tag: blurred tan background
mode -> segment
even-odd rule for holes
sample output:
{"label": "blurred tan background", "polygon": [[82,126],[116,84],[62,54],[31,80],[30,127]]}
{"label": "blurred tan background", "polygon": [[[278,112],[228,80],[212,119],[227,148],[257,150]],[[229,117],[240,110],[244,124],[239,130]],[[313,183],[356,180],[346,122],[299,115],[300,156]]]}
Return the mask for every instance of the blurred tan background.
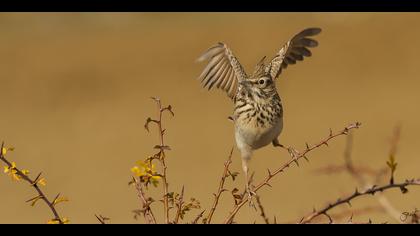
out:
{"label": "blurred tan background", "polygon": [[[96,223],[95,212],[110,217],[113,223],[137,223],[130,211],[140,207],[134,188],[126,186],[131,177],[130,169],[137,160],[144,159],[155,152],[152,147],[159,141],[154,132],[148,134],[143,127],[146,117],[156,114],[155,105],[148,97],[157,96],[174,107],[175,117],[164,120],[167,131],[166,141],[174,149],[168,153],[170,191],[178,191],[185,184],[187,198],[193,196],[200,200],[204,208],[209,209],[225,160],[234,142],[232,124],[226,119],[233,109],[229,99],[220,91],[206,92],[195,79],[205,66],[194,61],[200,54],[218,41],[227,43],[248,71],[252,71],[256,62],[264,55],[271,57],[294,34],[307,27],[318,26],[324,30],[318,38],[320,46],[313,50],[313,57],[288,68],[277,83],[285,111],[285,126],[280,142],[302,149],[306,141],[314,143],[327,135],[329,128],[337,130],[354,121],[362,122],[362,128],[355,133],[354,156],[357,163],[382,168],[388,156],[390,138],[395,124],[402,123],[402,134],[397,156],[399,164],[396,175],[399,182],[409,177],[420,177],[420,162],[418,154],[420,124],[419,95],[420,14],[412,13],[192,13],[60,13],[1,13],[0,18],[0,96],[2,114],[0,118],[0,138],[17,149],[6,157],[34,173],[42,170],[47,181],[46,193],[52,197],[59,192],[71,200],[59,205],[57,209],[73,223]],[[344,173],[333,177],[314,174],[314,170],[322,166],[341,163],[346,138],[338,138],[331,143],[329,148],[321,148],[310,155],[311,163],[302,162],[300,168],[291,168],[273,181],[273,190],[263,189],[260,196],[271,219],[275,214],[279,222],[290,222],[330,201],[354,190],[356,183]],[[44,223],[52,217],[46,206],[40,201],[34,208],[23,202],[36,194],[26,183],[14,183],[3,173],[0,177],[0,223]],[[279,166],[290,158],[286,153],[270,146],[257,152],[251,165],[259,181],[266,173],[265,169]],[[420,189],[410,188],[410,193],[402,196],[396,189],[385,194],[400,211],[409,211],[419,206]],[[222,221],[231,209],[232,196],[225,194],[214,219],[215,224]],[[262,222],[257,212],[245,206],[236,218],[238,222]],[[354,210],[377,202],[368,197],[353,202]],[[370,214],[373,222],[394,221],[384,213]],[[240,171],[240,158],[235,149],[232,170]],[[243,177],[239,176],[235,186],[243,187]],[[187,219],[195,217],[200,211],[194,210]],[[356,219],[367,220],[367,215]]]}

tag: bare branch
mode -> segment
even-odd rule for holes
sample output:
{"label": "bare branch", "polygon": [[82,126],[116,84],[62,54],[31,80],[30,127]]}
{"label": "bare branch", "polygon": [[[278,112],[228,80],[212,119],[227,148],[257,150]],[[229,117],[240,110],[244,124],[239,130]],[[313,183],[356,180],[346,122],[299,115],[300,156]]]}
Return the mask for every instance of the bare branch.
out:
{"label": "bare branch", "polygon": [[382,186],[374,186],[364,191],[360,192],[356,190],[354,193],[349,196],[342,199],[338,199],[336,202],[328,204],[323,208],[319,210],[315,211],[309,215],[303,218],[299,223],[303,224],[308,223],[309,223],[315,218],[322,215],[327,215],[328,217],[328,211],[329,211],[335,208],[340,205],[346,204],[350,204],[351,201],[356,198],[367,195],[373,195],[378,192],[382,192],[389,189],[398,188],[404,193],[407,191],[406,187],[411,186],[420,186],[420,179],[414,179],[410,180],[406,180],[405,182],[401,183],[393,184],[389,184]]}
{"label": "bare branch", "polygon": [[142,212],[145,219],[148,224],[156,224],[156,220],[153,213],[151,208],[150,207],[151,201],[147,198],[146,197],[144,192],[142,183],[138,180],[134,178],[133,179],[138,195],[138,196],[141,201],[142,208],[140,211]]}
{"label": "bare branch", "polygon": [[[342,130],[335,134],[330,131],[330,133],[327,138],[326,138],[315,145],[311,146],[308,145],[306,149],[302,152],[298,152],[297,155],[282,166],[270,174],[259,184],[252,191],[256,192],[263,187],[267,185],[268,186],[270,180],[274,177],[280,173],[285,171],[293,163],[297,163],[300,159],[305,157],[310,152],[326,144],[331,140],[339,136],[346,135],[348,134],[349,130],[356,129],[360,127],[361,123],[357,122],[349,125]],[[243,205],[248,202],[248,198],[243,198],[240,203],[235,206],[225,221],[226,225],[232,223],[235,216]]]}
{"label": "bare branch", "polygon": [[176,213],[174,222],[176,225],[179,221],[179,219],[182,213],[182,208],[184,203],[183,198],[184,200],[184,187],[183,185],[180,196],[178,199],[177,206],[177,213]]}
{"label": "bare branch", "polygon": [[99,224],[106,224],[106,221],[111,220],[107,217],[105,217],[101,215],[97,215],[95,214],[96,219],[101,223]]}
{"label": "bare branch", "polygon": [[256,197],[256,199],[257,205],[260,211],[260,215],[263,219],[266,224],[270,224],[268,217],[266,216],[264,208],[261,202],[260,197],[259,195],[254,196]]}
{"label": "bare branch", "polygon": [[220,181],[218,190],[216,194],[214,194],[215,198],[212,207],[207,216],[206,221],[207,224],[210,224],[214,213],[219,202],[220,197],[223,192],[225,191],[224,188],[225,181],[226,179],[229,175],[229,167],[232,162],[231,160],[233,152],[233,148],[232,146],[228,159],[225,163],[224,165],[224,169],[223,174]]}
{"label": "bare branch", "polygon": [[38,185],[38,180],[41,174],[37,176],[36,180],[31,179],[28,175],[24,174],[21,170],[16,167],[13,167],[12,163],[6,159],[3,153],[4,143],[5,142],[2,142],[0,150],[0,160],[5,163],[8,167],[9,168],[11,168],[15,170],[17,175],[18,175],[24,180],[30,184],[36,191],[38,193],[38,197],[35,197],[44,201],[45,203],[49,208],[54,216],[54,220],[58,222],[60,224],[64,224],[63,220],[58,213],[58,212],[55,207],[54,201],[50,201],[43,192]]}

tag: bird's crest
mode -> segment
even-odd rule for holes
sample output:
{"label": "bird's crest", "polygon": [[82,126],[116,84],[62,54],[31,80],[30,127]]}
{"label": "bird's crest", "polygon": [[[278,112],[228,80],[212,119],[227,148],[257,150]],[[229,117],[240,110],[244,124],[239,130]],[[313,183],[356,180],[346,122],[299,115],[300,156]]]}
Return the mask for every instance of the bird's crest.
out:
{"label": "bird's crest", "polygon": [[257,64],[252,75],[252,78],[258,78],[266,74],[265,70],[265,66],[264,62],[266,58],[266,56],[264,56]]}

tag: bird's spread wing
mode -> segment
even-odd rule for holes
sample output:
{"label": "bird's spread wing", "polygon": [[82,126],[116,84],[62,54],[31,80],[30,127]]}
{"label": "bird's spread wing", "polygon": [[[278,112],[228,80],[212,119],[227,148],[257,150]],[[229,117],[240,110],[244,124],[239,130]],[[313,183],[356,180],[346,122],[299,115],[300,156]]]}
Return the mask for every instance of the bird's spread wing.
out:
{"label": "bird's spread wing", "polygon": [[222,43],[218,43],[218,44],[212,47],[205,52],[198,60],[199,62],[207,60],[209,61],[207,65],[201,74],[198,78],[202,83],[203,87],[209,90],[214,87],[219,88],[223,90],[227,93],[230,98],[234,97],[237,91],[239,82],[245,80],[247,77],[246,73],[237,59],[226,45]]}
{"label": "bird's spread wing", "polygon": [[267,66],[265,70],[270,74],[273,79],[277,78],[281,74],[282,70],[286,68],[290,64],[294,64],[298,61],[302,61],[306,57],[310,57],[312,54],[308,48],[310,48],[318,46],[318,42],[315,40],[307,37],[318,35],[321,32],[321,28],[308,28],[295,35],[295,36],[284,45],[272,60]]}

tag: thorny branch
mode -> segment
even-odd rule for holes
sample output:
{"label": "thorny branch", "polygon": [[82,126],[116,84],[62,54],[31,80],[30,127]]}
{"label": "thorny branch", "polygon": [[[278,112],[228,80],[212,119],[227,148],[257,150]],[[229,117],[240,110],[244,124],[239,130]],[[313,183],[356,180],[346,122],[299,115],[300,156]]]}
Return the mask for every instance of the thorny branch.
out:
{"label": "thorny branch", "polygon": [[261,202],[260,197],[259,195],[254,196],[256,197],[256,199],[257,205],[260,211],[260,215],[263,219],[266,224],[270,224],[268,217],[266,216],[264,208]]}
{"label": "thorny branch", "polygon": [[197,216],[192,222],[192,224],[197,224],[200,218],[203,217],[205,210],[202,210],[204,211],[200,211],[202,212],[198,215]]}
{"label": "thorny branch", "polygon": [[170,148],[164,144],[164,137],[165,131],[162,125],[162,116],[165,111],[167,111],[173,116],[172,108],[170,105],[167,107],[162,107],[161,100],[155,97],[151,98],[156,102],[158,110],[158,119],[154,120],[150,118],[147,119],[145,127],[147,131],[149,122],[153,122],[157,124],[158,128],[160,144],[154,148],[160,149],[159,153],[159,161],[162,167],[162,172],[161,176],[163,183],[163,188],[164,194],[163,198],[164,208],[164,222],[169,225],[169,210],[170,210],[169,206],[168,193],[167,170],[167,166],[165,160],[166,155],[165,154],[165,150],[170,150]]}
{"label": "thorny branch", "polygon": [[152,204],[152,200],[146,197],[144,192],[143,189],[143,184],[138,180],[134,178],[133,179],[138,195],[139,199],[141,200],[142,208],[140,211],[140,213],[142,213],[148,224],[152,224],[150,223],[156,224],[156,220],[151,208],[150,207],[151,202]]}
{"label": "thorny branch", "polygon": [[349,196],[342,199],[338,199],[336,202],[328,204],[323,208],[319,210],[314,210],[314,212],[307,216],[301,219],[299,223],[304,224],[309,223],[315,218],[322,215],[326,216],[332,224],[332,217],[327,212],[340,205],[347,204],[351,206],[351,201],[356,198],[366,195],[373,195],[378,192],[382,192],[389,189],[398,188],[400,189],[402,193],[406,193],[408,191],[407,188],[409,186],[420,186],[420,179],[413,179],[411,180],[407,180],[402,183],[390,183],[386,185],[380,186],[374,186],[366,190],[361,192],[356,189],[354,193]]}
{"label": "thorny branch", "polygon": [[[353,136],[351,132],[347,137],[346,147],[344,153],[344,165],[336,167],[330,166],[321,170],[323,173],[330,174],[338,173],[342,172],[346,172],[353,178],[357,181],[359,185],[363,187],[363,189],[367,189],[373,186],[372,182],[367,179],[365,175],[369,175],[374,177],[375,179],[374,183],[376,183],[388,172],[388,168],[377,170],[371,169],[368,167],[360,166],[362,167],[356,167],[353,162],[352,156],[353,144]],[[400,222],[401,211],[400,213],[381,192],[375,195],[379,203],[384,211],[398,222]],[[391,141],[391,147],[389,156],[393,159],[396,153],[397,145],[399,140],[401,127],[397,126],[394,131],[394,134]],[[391,173],[391,177],[389,182],[392,184],[394,182],[393,173]]]}
{"label": "thorny branch", "polygon": [[232,148],[229,155],[228,159],[224,164],[224,169],[222,177],[220,181],[217,193],[214,194],[215,199],[214,200],[211,210],[209,212],[205,221],[208,224],[210,224],[214,213],[219,202],[220,197],[223,192],[227,190],[223,188],[225,187],[224,186],[226,178],[229,176],[229,167],[232,162],[231,160],[233,152],[233,148]]}
{"label": "thorny branch", "polygon": [[183,185],[180,196],[177,202],[177,214],[176,212],[174,223],[177,224],[178,224],[179,220],[180,216],[181,217],[183,205],[184,203],[184,187]]}
{"label": "thorny branch", "polygon": [[[334,134],[331,129],[329,136],[323,140],[313,146],[309,146],[306,142],[306,148],[303,152],[299,152],[289,161],[279,168],[272,172],[268,169],[268,176],[252,190],[256,192],[260,189],[265,186],[270,186],[269,181],[274,177],[280,173],[285,171],[289,167],[290,167],[292,163],[296,163],[298,166],[298,161],[302,158],[308,160],[306,156],[308,153],[324,145],[327,146],[330,140],[342,135],[347,135],[350,130],[359,128],[361,125],[362,124],[358,122],[349,125],[339,132]],[[231,224],[234,218],[238,212],[241,208],[243,206],[248,202],[248,198],[244,197],[239,203],[235,205],[233,209],[228,216],[225,221],[226,224]]]}
{"label": "thorny branch", "polygon": [[35,180],[31,179],[28,175],[26,175],[20,170],[16,167],[13,167],[12,163],[6,159],[3,153],[4,143],[3,141],[0,150],[0,160],[6,164],[9,168],[13,168],[20,177],[27,182],[35,189],[38,194],[38,196],[32,199],[30,199],[30,201],[34,199],[40,199],[44,201],[46,205],[50,208],[51,211],[54,216],[54,220],[58,222],[60,224],[64,224],[63,220],[60,216],[58,212],[55,208],[55,203],[59,196],[59,194],[55,197],[53,201],[49,200],[43,192],[38,185],[38,181],[41,177],[41,173],[37,176]]}
{"label": "thorny branch", "polygon": [[109,218],[101,215],[97,215],[95,214],[96,219],[101,223],[99,224],[106,224],[106,221],[111,220]]}

